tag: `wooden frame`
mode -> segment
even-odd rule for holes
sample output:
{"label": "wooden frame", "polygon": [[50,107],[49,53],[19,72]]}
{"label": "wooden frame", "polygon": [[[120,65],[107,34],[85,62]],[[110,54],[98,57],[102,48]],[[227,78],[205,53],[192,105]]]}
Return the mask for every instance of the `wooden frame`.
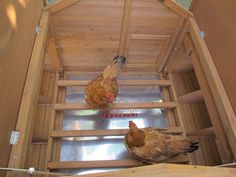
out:
{"label": "wooden frame", "polygon": [[[184,10],[172,0],[165,0],[164,4],[175,12],[180,15],[179,25],[171,39],[170,35],[128,34],[129,18],[132,0],[125,0],[125,3],[122,28],[122,34],[120,38],[119,54],[127,54],[131,39],[157,40],[163,40],[165,43],[162,48],[165,53],[161,53],[161,63],[158,69],[159,73],[166,67],[169,71],[173,71],[174,65],[180,58],[183,52],[183,45],[185,45],[187,52],[191,57],[193,63],[193,67],[198,75],[202,89],[179,96],[177,96],[171,72],[165,76],[161,74],[161,80],[150,81],[148,80],[119,80],[117,84],[127,86],[150,86],[154,85],[164,87],[165,102],[123,103],[115,103],[110,105],[109,109],[140,109],[144,108],[149,109],[155,108],[166,109],[169,117],[168,121],[172,127],[162,131],[166,133],[172,133],[181,134],[191,138],[214,137],[223,163],[227,163],[232,161],[232,156],[231,149],[236,157],[236,147],[234,146],[236,141],[236,119],[225,90],[205,43],[199,36],[200,31],[190,12]],[[13,146],[8,167],[14,167],[18,168],[23,167],[25,158],[26,148],[28,143],[29,137],[30,126],[36,102],[44,104],[51,104],[52,101],[45,97],[38,95],[38,87],[40,80],[42,69],[42,60],[48,32],[49,22],[48,23],[49,13],[53,14],[79,1],[77,0],[60,0],[55,3],[48,5],[43,12],[40,24],[41,30],[36,39],[24,91],[16,129],[20,131],[20,138],[18,144]],[[94,136],[101,136],[110,135],[117,136],[127,134],[127,129],[117,130],[94,130],[90,131],[78,130],[65,131],[61,130],[62,116],[64,110],[77,110],[92,109],[86,104],[72,104],[58,103],[58,89],[64,89],[68,86],[86,86],[89,81],[61,80],[58,79],[55,88],[55,95],[53,101],[54,109],[52,114],[53,118],[50,124],[51,133],[49,138],[47,160],[49,169],[70,168],[113,167],[128,167],[141,165],[139,161],[133,160],[78,162],[59,162],[58,155],[60,151],[60,138],[67,137]],[[181,111],[179,107],[179,103],[196,103],[205,101],[207,107],[211,118],[212,127],[204,128],[185,134]],[[47,46],[49,56],[52,60],[55,71],[59,71],[61,67],[60,58],[57,52],[55,38],[53,31],[49,37]],[[141,68],[137,68],[136,64],[129,69],[127,73],[140,73],[140,71],[148,73],[153,73],[157,69],[148,64]],[[174,162],[181,163],[189,163],[189,157],[185,156]],[[51,160],[52,145],[54,140],[56,140],[56,153]],[[93,68],[79,72],[97,72],[104,68]],[[45,139],[33,139],[33,143],[41,143],[46,144]],[[189,36],[193,41],[193,45],[187,40]],[[228,137],[231,148],[230,148],[227,139]],[[79,65],[76,70],[81,69]],[[186,32],[190,35],[186,37]]]}
{"label": "wooden frame", "polygon": [[[163,60],[164,55],[167,49],[170,42],[171,36],[169,35],[154,35],[138,34],[130,34],[128,35],[127,35],[125,47],[124,51],[124,55],[128,57],[128,53],[131,40],[148,40],[163,41],[164,43],[162,47],[162,52],[156,57],[160,57],[160,62],[164,61]],[[155,65],[157,65],[157,61],[156,60]]]}
{"label": "wooden frame", "polygon": [[188,18],[190,25],[190,27],[189,32],[192,39],[195,47],[204,72],[206,77],[216,105],[219,112],[220,116],[222,122],[227,136],[232,150],[235,158],[236,156],[236,148],[235,144],[236,140],[236,118],[228,97],[228,96],[218,73],[209,51],[204,40],[199,36],[200,30],[195,20],[191,17],[192,18]]}
{"label": "wooden frame", "polygon": [[29,140],[31,123],[33,118],[33,114],[38,103],[34,100],[37,100],[39,92],[39,86],[41,78],[41,74],[43,69],[43,63],[44,49],[45,51],[44,44],[45,44],[48,31],[49,19],[49,11],[43,10],[40,22],[41,30],[39,34],[37,35],[32,54],[26,81],[23,95],[17,122],[16,128],[20,133],[20,137],[18,143],[12,147],[12,148],[9,160],[8,167],[17,168],[23,168],[27,149],[27,147]]}

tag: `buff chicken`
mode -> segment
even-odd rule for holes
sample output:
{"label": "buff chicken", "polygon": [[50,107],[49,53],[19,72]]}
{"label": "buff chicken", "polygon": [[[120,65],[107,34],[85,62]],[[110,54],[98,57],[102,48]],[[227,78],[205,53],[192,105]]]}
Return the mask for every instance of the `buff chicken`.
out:
{"label": "buff chicken", "polygon": [[110,103],[114,102],[116,98],[118,93],[118,89],[117,78],[119,74],[125,63],[126,59],[124,56],[116,56],[110,64],[103,70],[102,74],[97,77],[93,80],[88,83],[88,85],[85,90],[85,99],[88,104],[91,108],[104,108],[108,107]]}
{"label": "buff chicken", "polygon": [[180,135],[174,135],[163,133],[155,129],[151,128],[147,128],[139,129],[133,121],[129,121],[129,130],[127,134],[125,136],[125,143],[126,147],[131,154],[142,161],[149,163],[156,163],[165,162],[181,154],[185,154],[193,152],[198,149],[198,142],[193,142]]}

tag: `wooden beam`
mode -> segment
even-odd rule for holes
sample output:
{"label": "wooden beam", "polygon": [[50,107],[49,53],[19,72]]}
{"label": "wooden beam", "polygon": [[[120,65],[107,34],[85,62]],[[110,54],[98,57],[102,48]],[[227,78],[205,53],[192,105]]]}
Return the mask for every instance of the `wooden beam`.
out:
{"label": "wooden beam", "polygon": [[208,127],[210,128],[206,128],[193,131],[186,134],[187,137],[210,137],[208,136],[212,137],[213,136],[214,138],[215,134],[215,131],[213,127]]}
{"label": "wooden beam", "polygon": [[[100,176],[110,177],[157,177],[155,176],[162,177],[193,177],[221,177],[225,176],[230,177],[234,177],[236,173],[236,169],[231,168],[215,167],[204,166],[188,165],[173,164],[169,164],[165,163],[167,164],[160,164],[150,165],[139,167],[125,169],[117,171],[110,172],[90,174],[84,175],[80,175],[78,176],[85,177],[102,177]],[[71,177],[75,177],[76,175],[75,176],[71,176]]]}
{"label": "wooden beam", "polygon": [[[58,162],[49,162],[48,164],[48,168],[51,169],[69,169],[88,168],[106,168],[125,167],[130,167],[139,166],[143,164],[141,161],[134,159],[126,159],[122,160],[108,160],[90,161],[76,161]],[[170,163],[185,163],[189,161],[189,160],[188,156],[184,155],[180,155],[168,161]]]}
{"label": "wooden beam", "polygon": [[[180,109],[176,92],[175,84],[174,83],[171,85],[170,90],[170,95],[172,99],[177,105],[175,109],[174,108],[176,118],[178,119],[180,126],[182,126],[184,130],[183,134],[185,135],[186,131],[185,130],[185,126],[183,122],[183,115]],[[168,75],[168,79],[172,80],[173,83],[173,81],[172,73],[169,73]]]}
{"label": "wooden beam", "polygon": [[165,54],[164,54],[162,59],[161,60],[160,65],[158,67],[158,72],[161,72],[169,57],[169,56],[174,49],[175,48],[175,44],[177,41],[179,37],[182,32],[184,27],[184,23],[186,22],[185,18],[182,17],[179,22],[178,26],[169,43],[167,48],[166,49]]}
{"label": "wooden beam", "polygon": [[192,12],[189,11],[185,9],[174,0],[164,0],[163,3],[164,1],[164,5],[165,5],[173,11],[181,16],[186,18],[190,16],[193,16]]}
{"label": "wooden beam", "polygon": [[208,82],[215,102],[220,115],[221,120],[222,122],[227,136],[232,150],[235,158],[236,158],[236,145],[235,147],[236,141],[236,117],[229,99],[218,72],[212,58],[210,53],[204,40],[199,36],[200,30],[194,18],[188,18],[188,19],[190,23],[190,27],[189,31],[195,47],[204,72]]}
{"label": "wooden beam", "polygon": [[17,144],[12,146],[12,148],[9,160],[8,167],[13,168],[23,168],[24,166],[28,143],[29,143],[30,129],[33,117],[33,114],[37,106],[37,101],[39,93],[40,83],[43,67],[43,60],[45,48],[44,48],[48,32],[49,12],[44,10],[42,13],[41,19],[39,25],[41,28],[40,34],[37,34],[32,54],[30,63],[26,80],[21,104],[19,112],[18,117],[16,128],[20,133],[20,136]]}
{"label": "wooden beam", "polygon": [[196,91],[195,91],[188,93],[184,95],[182,95],[178,97],[178,101],[181,103],[197,103],[203,101],[204,101],[203,93],[202,90],[198,90]]}
{"label": "wooden beam", "polygon": [[191,43],[193,50],[191,53],[191,58],[196,76],[197,76],[198,82],[203,93],[204,98],[208,112],[212,125],[216,131],[215,131],[217,148],[223,163],[228,163],[232,161],[233,154],[232,154],[227,137],[222,124],[220,116],[215,103],[205,75],[202,67],[195,50],[191,40],[190,39],[188,35],[185,40],[189,40],[188,44],[189,43],[191,42]]}
{"label": "wooden beam", "polygon": [[[114,103],[109,106],[109,109],[148,109],[157,108],[172,109],[176,107],[176,103],[174,102],[145,102],[141,103]],[[77,104],[55,104],[54,109],[58,111],[69,110],[80,110],[91,109],[95,109],[90,107],[85,103],[79,103]]]}
{"label": "wooden beam", "polygon": [[38,104],[52,104],[52,99],[49,98],[45,96],[41,95],[39,95],[38,98]]}
{"label": "wooden beam", "polygon": [[[46,159],[46,164],[49,161],[51,161],[53,145],[53,139],[50,135],[49,133],[48,142],[47,150]],[[53,109],[51,114],[51,118],[49,122],[48,121],[49,125],[49,132],[53,131],[53,130],[55,127],[55,121],[56,113],[55,109]],[[59,92],[59,86],[58,88],[55,84],[54,90],[53,101],[53,106],[58,100],[62,101],[58,98]],[[57,73],[56,76],[56,83],[59,79],[59,73]],[[56,117],[58,118],[59,117],[60,119],[60,116]]]}
{"label": "wooden beam", "polygon": [[79,1],[80,0],[58,0],[53,3],[48,5],[43,9],[48,10],[50,11],[50,14],[53,14],[59,11],[64,9],[65,8],[70,6]]}
{"label": "wooden beam", "polygon": [[126,160],[110,160],[92,161],[74,161],[52,162],[48,162],[48,169],[68,169],[93,168],[106,168],[123,167],[129,167],[140,166],[142,163],[138,160],[128,159]]}
{"label": "wooden beam", "polygon": [[162,68],[159,68],[159,72],[163,67],[164,66],[168,71],[172,71],[174,68],[178,63],[181,59],[183,59],[184,52],[184,48],[183,43],[185,35],[186,35],[189,24],[189,22],[188,21],[184,19],[184,20],[181,27],[178,31],[176,38],[175,36],[175,41],[173,41],[173,45],[171,50],[169,50],[167,57],[164,62]]}
{"label": "wooden beam", "polygon": [[[67,130],[63,131],[57,130],[51,132],[51,137],[55,138],[70,137],[74,137],[91,136],[118,136],[125,135],[128,131],[128,129],[116,129],[112,130]],[[168,127],[166,128],[159,128],[155,129],[158,130],[161,132],[168,134],[181,134],[183,131],[182,127]],[[127,124],[128,126],[128,123]]]}
{"label": "wooden beam", "polygon": [[[126,65],[124,69],[122,70],[121,74],[124,73],[138,73],[136,74],[156,73],[156,69],[155,65],[147,65],[144,64],[140,65]],[[100,73],[104,70],[105,66],[103,67],[89,67],[73,66],[63,65],[64,70],[67,72],[93,72]]]}
{"label": "wooden beam", "polygon": [[50,33],[47,46],[47,51],[48,57],[50,61],[50,63],[51,63],[54,70],[54,72],[59,72],[62,66],[61,61],[59,57],[59,56],[56,45],[54,33],[52,26],[50,24]]}
{"label": "wooden beam", "polygon": [[131,5],[132,1],[130,0],[125,0],[124,9],[122,24],[121,34],[120,39],[119,54],[120,55],[124,55],[125,49],[127,38],[128,29],[129,23],[130,13],[131,9]]}
{"label": "wooden beam", "polygon": [[[169,80],[118,80],[118,85],[129,86],[154,86],[152,85],[161,86],[169,86],[173,83]],[[57,86],[61,87],[72,86],[87,86],[89,81],[87,80],[60,80],[57,82]]]}
{"label": "wooden beam", "polygon": [[218,167],[225,167],[236,168],[236,161],[235,163],[231,163],[227,164],[218,165]]}

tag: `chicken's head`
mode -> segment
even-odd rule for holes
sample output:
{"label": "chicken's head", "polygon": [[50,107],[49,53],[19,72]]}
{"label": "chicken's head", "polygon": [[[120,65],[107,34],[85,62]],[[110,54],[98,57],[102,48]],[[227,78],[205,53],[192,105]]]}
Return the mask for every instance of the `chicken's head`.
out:
{"label": "chicken's head", "polygon": [[112,102],[116,100],[114,99],[116,99],[114,94],[111,92],[106,92],[104,99],[109,102]]}
{"label": "chicken's head", "polygon": [[129,127],[131,128],[132,127],[136,127],[137,128],[136,124],[132,121],[129,121]]}

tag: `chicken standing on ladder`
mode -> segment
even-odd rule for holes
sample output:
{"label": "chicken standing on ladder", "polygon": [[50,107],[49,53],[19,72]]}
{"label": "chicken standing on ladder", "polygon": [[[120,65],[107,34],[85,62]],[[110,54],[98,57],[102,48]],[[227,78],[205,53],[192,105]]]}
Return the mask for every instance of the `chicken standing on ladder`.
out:
{"label": "chicken standing on ladder", "polygon": [[87,87],[86,88],[85,93],[85,97],[86,101],[90,106],[92,108],[107,108],[110,103],[114,102],[116,98],[118,93],[118,89],[117,78],[119,74],[125,63],[126,59],[124,56],[117,56],[113,59],[112,63],[107,66],[103,71],[101,75],[97,77],[93,80],[89,82]]}

